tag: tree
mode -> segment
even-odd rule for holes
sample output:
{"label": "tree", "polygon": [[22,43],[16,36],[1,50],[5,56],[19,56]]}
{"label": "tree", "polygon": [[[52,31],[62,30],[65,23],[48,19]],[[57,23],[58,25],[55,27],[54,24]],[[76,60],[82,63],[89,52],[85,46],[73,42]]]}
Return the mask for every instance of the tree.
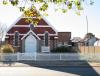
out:
{"label": "tree", "polygon": [[[66,11],[72,9],[78,12],[75,13],[78,15],[80,15],[80,11],[83,10],[83,3],[87,2],[91,5],[93,5],[94,1],[93,3],[93,0],[2,0],[1,2],[5,5],[9,4],[10,2],[10,4],[19,8],[21,12],[24,12],[25,16],[32,17],[33,17],[33,16],[33,14],[31,13],[36,12],[36,15],[35,13],[34,16],[36,16],[36,18],[40,20],[41,18],[37,11],[36,10],[35,2],[36,3],[40,3],[40,5],[39,10],[45,12],[47,12],[45,11],[49,8],[48,7],[52,6],[48,4],[50,3],[54,3],[56,5],[61,5],[64,7],[55,9],[58,10],[58,9],[62,10],[63,14],[64,13],[68,12]],[[32,23],[37,24],[38,22],[38,20],[35,21],[34,22],[32,18],[29,18],[25,21],[28,21]],[[27,4],[31,6],[30,8],[26,10],[26,6]]]}
{"label": "tree", "polygon": [[87,33],[84,38],[85,39],[89,39],[96,36],[93,35],[93,33]]}
{"label": "tree", "polygon": [[1,23],[0,24],[0,45],[1,45],[6,33],[7,27],[5,24]]}
{"label": "tree", "polygon": [[85,45],[88,46],[94,46],[94,44],[97,40],[97,39],[93,33],[87,33],[84,38]]}

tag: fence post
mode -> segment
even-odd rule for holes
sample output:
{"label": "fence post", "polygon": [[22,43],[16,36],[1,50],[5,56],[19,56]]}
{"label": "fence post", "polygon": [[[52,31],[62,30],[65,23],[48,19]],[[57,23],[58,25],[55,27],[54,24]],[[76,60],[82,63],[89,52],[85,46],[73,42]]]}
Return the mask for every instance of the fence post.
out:
{"label": "fence post", "polygon": [[60,58],[61,61],[61,54],[59,54]]}
{"label": "fence post", "polygon": [[95,55],[95,45],[94,47],[94,57]]}
{"label": "fence post", "polygon": [[2,52],[1,55],[1,61],[4,61],[4,57]]}
{"label": "fence post", "polygon": [[37,55],[38,54],[34,53],[35,57],[35,61],[36,61],[36,57]]}
{"label": "fence post", "polygon": [[19,53],[17,53],[17,61],[19,61]]}
{"label": "fence post", "polygon": [[0,61],[2,61],[2,53],[0,53]]}

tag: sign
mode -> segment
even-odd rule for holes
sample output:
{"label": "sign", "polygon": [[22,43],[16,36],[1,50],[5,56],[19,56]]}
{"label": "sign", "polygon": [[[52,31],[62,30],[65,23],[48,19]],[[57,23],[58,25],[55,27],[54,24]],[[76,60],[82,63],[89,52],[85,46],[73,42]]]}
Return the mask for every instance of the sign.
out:
{"label": "sign", "polygon": [[42,46],[41,48],[42,52],[50,52],[50,47],[48,46]]}

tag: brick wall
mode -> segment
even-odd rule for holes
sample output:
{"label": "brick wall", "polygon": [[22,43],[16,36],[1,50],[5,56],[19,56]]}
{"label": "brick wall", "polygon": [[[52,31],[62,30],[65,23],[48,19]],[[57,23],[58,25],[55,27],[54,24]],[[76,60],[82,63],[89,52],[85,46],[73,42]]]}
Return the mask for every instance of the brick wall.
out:
{"label": "brick wall", "polygon": [[71,38],[71,32],[58,32],[58,42],[63,42],[61,43],[68,42],[69,42]]}

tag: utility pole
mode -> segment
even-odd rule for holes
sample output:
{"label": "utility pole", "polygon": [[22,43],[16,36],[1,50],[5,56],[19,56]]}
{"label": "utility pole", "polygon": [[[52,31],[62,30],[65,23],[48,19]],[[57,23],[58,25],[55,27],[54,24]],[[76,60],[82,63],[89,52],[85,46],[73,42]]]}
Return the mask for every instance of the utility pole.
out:
{"label": "utility pole", "polygon": [[[86,20],[87,32],[88,35],[88,26],[89,28],[88,23],[88,18],[86,14]],[[89,46],[87,46],[88,48],[88,54],[89,52]]]}
{"label": "utility pole", "polygon": [[87,34],[88,32],[88,19],[86,15],[86,20],[87,30]]}

